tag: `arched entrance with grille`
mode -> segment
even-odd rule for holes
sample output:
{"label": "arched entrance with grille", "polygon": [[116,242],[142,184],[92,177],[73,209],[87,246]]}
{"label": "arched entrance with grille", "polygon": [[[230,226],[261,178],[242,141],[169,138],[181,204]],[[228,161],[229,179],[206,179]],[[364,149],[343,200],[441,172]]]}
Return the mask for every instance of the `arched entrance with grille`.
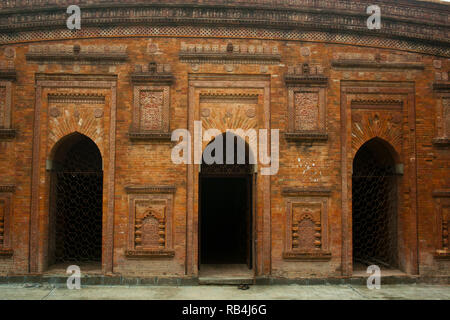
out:
{"label": "arched entrance with grille", "polygon": [[[247,143],[241,137],[228,133],[221,135],[223,143],[222,148],[223,154],[222,163],[207,164],[204,151],[203,156],[199,177],[199,262],[201,271],[211,265],[220,266],[228,266],[223,271],[234,270],[253,270],[254,249],[253,214],[254,210],[253,193],[255,188],[254,161],[250,160],[253,156]],[[233,164],[227,164],[226,158],[227,150],[226,136],[229,134],[233,141]],[[245,153],[245,157],[239,160],[238,153]],[[215,156],[215,150],[211,154]]]}
{"label": "arched entrance with grille", "polygon": [[51,180],[50,195],[48,265],[81,264],[99,269],[102,257],[102,206],[103,184],[102,156],[96,144],[88,137],[79,133],[73,133],[62,138],[55,146],[52,153],[50,180]]}
{"label": "arched entrance with grille", "polygon": [[395,151],[385,140],[374,138],[362,145],[355,155],[353,162],[352,189],[352,223],[353,245],[353,270],[364,269],[369,265],[376,265],[384,269],[395,269],[399,268],[398,245],[398,195],[395,159]]}

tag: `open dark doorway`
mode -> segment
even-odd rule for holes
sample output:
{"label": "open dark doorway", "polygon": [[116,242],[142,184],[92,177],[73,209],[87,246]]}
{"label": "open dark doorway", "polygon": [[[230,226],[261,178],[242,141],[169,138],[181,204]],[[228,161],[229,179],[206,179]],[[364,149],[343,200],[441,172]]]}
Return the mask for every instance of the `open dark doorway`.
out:
{"label": "open dark doorway", "polygon": [[[222,164],[202,164],[199,179],[199,263],[204,266],[211,265],[219,265],[223,266],[238,265],[247,270],[253,268],[253,196],[254,182],[253,166],[250,162],[249,147],[240,141],[245,148],[245,163],[239,164],[236,158],[234,164],[226,164],[225,157]],[[234,136],[234,154],[237,155],[239,137]],[[226,267],[223,271],[239,270],[235,267]],[[225,137],[224,133],[223,138],[224,144],[223,151],[226,155]]]}
{"label": "open dark doorway", "polygon": [[251,250],[248,250],[251,245],[251,206],[249,194],[251,196],[251,186],[249,177],[214,177],[202,176],[201,183],[201,264],[248,264],[251,269]]}
{"label": "open dark doorway", "polygon": [[55,264],[59,265],[73,263],[78,265],[82,264],[91,267],[95,265],[100,267],[102,255],[102,205],[103,183],[102,158],[99,149],[91,139],[79,133],[74,133],[62,139],[55,147],[52,161],[49,229],[49,265]]}
{"label": "open dark doorway", "polygon": [[369,265],[377,265],[381,268],[398,269],[397,228],[397,178],[395,172],[395,162],[388,144],[380,139],[372,139],[363,145],[356,154],[353,162],[352,193],[353,259],[354,270],[365,268]]}

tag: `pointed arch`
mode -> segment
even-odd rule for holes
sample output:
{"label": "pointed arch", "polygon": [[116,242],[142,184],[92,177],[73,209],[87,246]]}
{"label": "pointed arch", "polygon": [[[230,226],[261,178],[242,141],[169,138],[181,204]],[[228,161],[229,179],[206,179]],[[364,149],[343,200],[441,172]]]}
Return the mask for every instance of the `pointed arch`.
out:
{"label": "pointed arch", "polygon": [[352,224],[354,269],[364,268],[368,265],[374,264],[382,267],[395,269],[399,267],[398,238],[398,196],[396,170],[396,161],[398,161],[398,155],[390,144],[381,138],[376,137],[363,144],[356,153],[353,162],[352,187]]}

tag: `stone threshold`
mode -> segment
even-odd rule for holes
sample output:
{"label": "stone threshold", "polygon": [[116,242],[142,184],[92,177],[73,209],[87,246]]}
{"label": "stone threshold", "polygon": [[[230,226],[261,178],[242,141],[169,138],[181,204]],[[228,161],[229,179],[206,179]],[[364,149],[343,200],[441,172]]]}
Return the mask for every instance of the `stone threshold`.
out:
{"label": "stone threshold", "polygon": [[[127,277],[116,275],[86,275],[81,277],[81,285],[127,286],[195,286],[205,284],[217,285],[217,283],[207,283],[196,277],[180,277],[176,278],[166,277]],[[289,285],[293,284],[302,285],[337,285],[341,284],[360,285],[366,285],[368,276],[354,276],[350,277],[318,278],[295,278],[265,277],[254,277],[253,285]],[[54,285],[58,287],[65,286],[68,278],[67,276],[57,275],[11,275],[9,276],[0,276],[0,285],[7,284],[25,284],[23,285],[43,284]],[[450,276],[425,276],[403,275],[394,275],[392,276],[384,276],[381,280],[381,285],[386,284],[433,284],[446,285],[450,284]],[[236,285],[241,283],[237,282],[223,283],[219,285]]]}

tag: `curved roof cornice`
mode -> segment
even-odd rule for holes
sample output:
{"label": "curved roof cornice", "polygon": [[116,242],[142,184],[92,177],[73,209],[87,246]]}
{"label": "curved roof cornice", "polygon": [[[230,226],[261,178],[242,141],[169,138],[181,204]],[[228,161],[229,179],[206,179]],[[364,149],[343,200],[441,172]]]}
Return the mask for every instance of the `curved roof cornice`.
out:
{"label": "curved roof cornice", "polygon": [[[251,28],[271,31],[264,36],[268,39],[296,40],[300,38],[288,33],[311,32],[320,33],[318,40],[311,36],[311,41],[341,42],[340,38],[347,37],[349,44],[390,47],[388,40],[378,45],[372,38],[390,39],[408,42],[404,50],[424,52],[445,56],[450,56],[450,6],[444,3],[404,0],[391,1],[383,0],[336,0],[332,1],[316,0],[187,0],[180,1],[138,0],[9,0],[0,2],[0,44],[46,40],[53,40],[93,37],[135,36],[133,32],[118,31],[127,27],[182,27],[209,28],[213,27],[228,28]],[[68,16],[65,9],[72,4],[80,5],[82,15],[82,31],[72,31],[67,35],[66,20]],[[365,11],[369,5],[379,5],[381,9],[382,28],[378,30],[369,30],[366,25],[369,15]],[[210,31],[197,34],[171,34],[194,36],[219,36]],[[260,32],[255,35],[235,34],[237,38],[255,38],[262,37]],[[52,36],[36,38],[36,31],[52,32]],[[223,33],[222,37],[233,38],[234,32]],[[111,30],[117,26],[117,35]],[[34,31],[34,35],[24,35]],[[106,27],[110,30],[105,34]]]}

